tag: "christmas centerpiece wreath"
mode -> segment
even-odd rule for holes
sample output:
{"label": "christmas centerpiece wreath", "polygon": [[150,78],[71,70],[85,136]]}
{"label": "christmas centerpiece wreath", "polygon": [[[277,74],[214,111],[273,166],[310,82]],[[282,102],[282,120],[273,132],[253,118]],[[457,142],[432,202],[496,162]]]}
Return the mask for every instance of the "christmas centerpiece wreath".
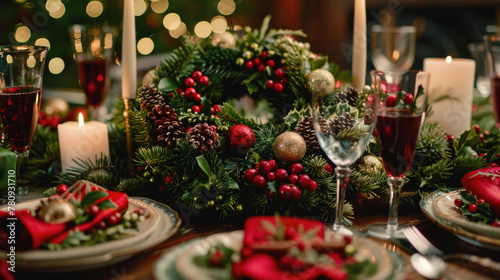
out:
{"label": "christmas centerpiece wreath", "polygon": [[[308,76],[314,69],[319,69],[319,75],[333,74],[338,81],[332,89],[337,92],[337,103],[331,105],[332,117],[324,120],[324,128],[353,134],[358,133],[353,125],[352,116],[336,113],[337,106],[351,106],[355,111],[364,102],[368,102],[369,87],[359,92],[350,86],[345,72],[322,56],[312,52],[308,43],[301,42],[294,37],[305,37],[302,31],[268,29],[270,17],[266,17],[260,29],[245,28],[237,32],[224,32],[202,40],[185,37],[181,46],[176,49],[155,69],[150,83],[139,88],[135,107],[130,117],[134,146],[134,174],[128,174],[125,167],[125,126],[121,115],[123,103],[119,103],[110,134],[111,159],[103,157],[94,162],[79,161],[79,167],[57,176],[59,182],[69,184],[81,179],[89,180],[111,189],[149,196],[176,207],[185,221],[210,218],[229,221],[244,216],[271,214],[277,211],[297,215],[316,215],[326,222],[335,218],[335,175],[316,138],[309,106]],[[405,188],[401,202],[414,207],[421,194],[438,188],[459,187],[462,176],[468,172],[485,166],[497,159],[498,135],[494,133],[484,134],[476,130],[466,131],[459,140],[448,136],[435,124],[425,123],[419,138],[413,170],[407,174]],[[375,141],[371,141],[361,159],[353,166],[348,187],[355,199],[385,198],[387,189],[385,174]],[[354,215],[351,204],[346,203],[343,210],[345,222],[349,224]],[[238,108],[251,103],[252,109]]]}

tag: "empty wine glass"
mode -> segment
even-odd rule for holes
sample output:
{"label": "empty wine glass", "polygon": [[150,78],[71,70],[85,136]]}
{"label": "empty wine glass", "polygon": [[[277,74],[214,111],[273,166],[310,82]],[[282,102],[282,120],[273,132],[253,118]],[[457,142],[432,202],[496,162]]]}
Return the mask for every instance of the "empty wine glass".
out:
{"label": "empty wine glass", "polygon": [[371,26],[370,42],[371,58],[373,64],[377,70],[409,70],[414,62],[416,42],[416,28],[412,26],[390,27],[386,27],[378,25]]}
{"label": "empty wine glass", "polygon": [[373,117],[373,109],[370,97],[365,91],[359,93],[353,88],[347,88],[341,91],[334,89],[335,82],[331,73],[325,70],[314,70],[308,77],[308,85],[312,95],[312,110],[313,122],[316,134],[321,147],[330,160],[336,165],[335,171],[337,183],[336,200],[336,214],[333,229],[335,232],[347,235],[352,235],[354,230],[346,228],[343,224],[343,209],[349,174],[351,173],[350,167],[363,153],[370,140],[374,128]]}
{"label": "empty wine glass", "polygon": [[100,109],[102,104],[107,96],[109,88],[109,82],[108,71],[113,59],[114,42],[118,34],[117,28],[105,25],[101,26],[72,25],[69,29],[70,37],[73,47],[74,53],[74,57],[78,65],[80,81],[81,86],[86,96],[90,114],[92,120],[98,120],[101,118]]}
{"label": "empty wine glass", "polygon": [[387,223],[376,223],[367,226],[368,234],[378,239],[386,239],[403,236],[398,225],[398,208],[400,191],[404,184],[404,175],[411,168],[416,149],[419,132],[424,120],[426,110],[428,106],[427,95],[430,73],[410,70],[384,71],[373,70],[371,76],[373,89],[376,93],[375,104],[376,128],[375,133],[384,167],[388,176],[389,194],[389,214]]}
{"label": "empty wine glass", "polygon": [[7,142],[16,155],[16,188],[17,194],[26,194],[29,192],[28,185],[28,181],[21,177],[24,172],[37,125],[41,101],[43,72],[48,49],[47,47],[33,46],[0,46],[0,112],[3,130],[6,135]]}

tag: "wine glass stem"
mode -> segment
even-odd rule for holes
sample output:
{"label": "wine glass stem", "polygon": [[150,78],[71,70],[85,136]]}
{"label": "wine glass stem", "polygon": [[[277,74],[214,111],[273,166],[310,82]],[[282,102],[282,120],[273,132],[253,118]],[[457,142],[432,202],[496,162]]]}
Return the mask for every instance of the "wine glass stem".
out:
{"label": "wine glass stem", "polygon": [[349,167],[343,167],[337,166],[335,169],[336,179],[337,179],[336,202],[336,215],[333,227],[333,231],[338,231],[343,225],[343,210],[346,192],[348,180],[348,177],[351,171]]}
{"label": "wine glass stem", "polygon": [[397,229],[398,225],[398,212],[399,198],[401,189],[404,184],[404,178],[399,178],[389,177],[387,181],[389,186],[389,215],[388,219],[387,228],[389,231],[393,231]]}
{"label": "wine glass stem", "polygon": [[29,154],[29,150],[25,150],[27,151],[20,152],[16,152],[16,186],[19,194],[25,193],[27,190],[27,185],[23,180],[21,174],[26,170],[28,159]]}
{"label": "wine glass stem", "polygon": [[98,121],[100,121],[100,109],[99,107],[89,106],[89,111],[91,120]]}

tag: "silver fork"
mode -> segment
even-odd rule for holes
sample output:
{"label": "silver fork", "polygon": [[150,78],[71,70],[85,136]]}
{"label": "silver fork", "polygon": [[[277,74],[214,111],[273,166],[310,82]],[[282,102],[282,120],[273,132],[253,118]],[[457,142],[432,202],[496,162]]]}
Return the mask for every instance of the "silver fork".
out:
{"label": "silver fork", "polygon": [[449,259],[460,259],[469,261],[480,265],[484,267],[489,268],[500,271],[500,263],[496,262],[489,258],[476,256],[474,255],[460,253],[448,254],[444,254],[441,250],[436,247],[414,226],[404,227],[402,230],[403,233],[408,240],[419,253],[426,256],[436,256],[444,260]]}

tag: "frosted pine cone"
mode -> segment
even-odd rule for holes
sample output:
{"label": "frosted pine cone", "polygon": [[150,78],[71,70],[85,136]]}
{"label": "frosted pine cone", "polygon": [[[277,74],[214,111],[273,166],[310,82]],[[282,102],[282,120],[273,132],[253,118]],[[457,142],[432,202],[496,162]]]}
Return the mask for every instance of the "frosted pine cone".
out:
{"label": "frosted pine cone", "polygon": [[164,125],[165,121],[169,123],[175,120],[177,120],[177,115],[175,112],[175,110],[168,105],[164,106],[159,105],[155,105],[151,111],[148,115],[150,118],[156,130],[160,125]]}
{"label": "frosted pine cone", "polygon": [[356,121],[348,112],[345,112],[341,115],[337,116],[331,120],[332,124],[332,127],[335,133],[337,134],[342,131],[350,128],[353,127]]}
{"label": "frosted pine cone", "polygon": [[183,122],[173,121],[171,122],[166,122],[162,125],[158,126],[156,130],[158,136],[157,137],[160,146],[170,149],[176,146],[178,140],[185,136]]}
{"label": "frosted pine cone", "polygon": [[189,144],[195,149],[199,152],[205,154],[210,152],[214,149],[219,145],[219,136],[217,132],[215,126],[211,126],[206,123],[202,124],[198,124],[193,127],[189,132]]}
{"label": "frosted pine cone", "polygon": [[344,88],[338,93],[338,98],[339,98],[341,102],[346,102],[351,106],[355,107],[357,103],[359,96],[359,95],[356,89],[352,87],[348,86],[350,87]]}
{"label": "frosted pine cone", "polygon": [[138,89],[137,94],[138,97],[141,105],[141,108],[149,112],[152,110],[155,105],[165,106],[165,101],[161,92],[159,92],[156,88],[149,84],[149,85],[142,86],[142,87]]}
{"label": "frosted pine cone", "polygon": [[[322,150],[319,144],[315,131],[312,117],[306,117],[299,121],[296,128],[296,132],[303,137],[306,143],[307,148],[307,152],[312,153],[321,153]],[[319,116],[318,119],[321,128],[325,135],[330,135],[330,130],[327,121],[323,117]]]}

